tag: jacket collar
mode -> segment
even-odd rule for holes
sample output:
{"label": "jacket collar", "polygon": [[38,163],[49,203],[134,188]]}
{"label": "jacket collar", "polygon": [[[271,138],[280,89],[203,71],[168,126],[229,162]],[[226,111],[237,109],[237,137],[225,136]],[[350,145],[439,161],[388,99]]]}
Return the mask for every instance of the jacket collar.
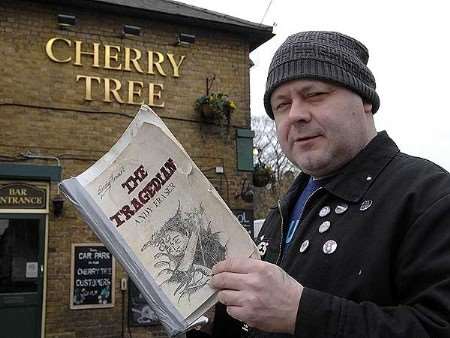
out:
{"label": "jacket collar", "polygon": [[[351,202],[359,202],[381,172],[399,151],[399,149],[395,143],[388,135],[386,131],[378,132],[376,137],[369,142],[370,143],[336,174],[328,178],[321,179],[321,185],[330,193],[344,200]],[[308,182],[310,176],[302,172],[295,180],[286,194],[280,203],[284,217],[287,217],[288,210],[290,210],[291,206],[296,200],[296,198]]]}
{"label": "jacket collar", "polygon": [[322,184],[327,191],[340,198],[352,202],[356,202],[360,201],[367,191],[377,178],[382,171],[399,151],[399,149],[395,143],[388,135],[386,131],[378,132],[376,137],[372,139],[366,147],[359,153],[335,175],[329,178],[321,180]]}

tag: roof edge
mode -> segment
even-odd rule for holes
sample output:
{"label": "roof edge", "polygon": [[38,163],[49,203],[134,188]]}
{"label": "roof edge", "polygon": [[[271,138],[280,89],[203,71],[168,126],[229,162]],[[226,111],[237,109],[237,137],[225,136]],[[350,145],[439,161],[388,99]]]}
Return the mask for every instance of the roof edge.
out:
{"label": "roof edge", "polygon": [[69,5],[81,9],[98,9],[114,13],[127,14],[140,17],[149,17],[163,21],[181,24],[182,23],[204,28],[221,30],[222,31],[236,33],[242,36],[245,40],[249,42],[249,48],[250,52],[272,38],[274,35],[272,26],[260,24],[217,12],[172,0],[29,0],[27,1],[50,3],[61,5]]}

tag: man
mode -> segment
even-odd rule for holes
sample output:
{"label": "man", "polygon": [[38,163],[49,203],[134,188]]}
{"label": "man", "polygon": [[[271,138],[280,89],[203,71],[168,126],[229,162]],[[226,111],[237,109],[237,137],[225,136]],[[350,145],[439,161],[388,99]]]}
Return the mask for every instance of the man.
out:
{"label": "man", "polygon": [[364,45],[352,38],[336,32],[302,32],[289,37],[275,53],[269,71],[264,100],[266,111],[275,122],[279,141],[283,151],[302,171],[286,195],[269,214],[258,237],[263,261],[232,257],[214,266],[211,285],[219,290],[218,295],[228,314],[249,325],[248,335],[254,337],[302,337],[439,338],[450,337],[450,176],[447,171],[428,161],[401,153],[386,132],[377,133],[373,117],[380,106],[374,77],[367,67],[368,51]]}

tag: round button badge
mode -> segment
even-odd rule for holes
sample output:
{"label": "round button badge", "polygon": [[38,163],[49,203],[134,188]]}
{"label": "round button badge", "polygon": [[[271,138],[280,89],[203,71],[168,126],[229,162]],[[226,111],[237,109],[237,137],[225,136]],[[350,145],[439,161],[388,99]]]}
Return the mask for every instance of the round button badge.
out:
{"label": "round button badge", "polygon": [[309,240],[305,240],[301,245],[300,250],[299,248],[300,253],[303,253],[308,249],[309,245]]}
{"label": "round button badge", "polygon": [[320,217],[324,217],[328,215],[330,213],[331,209],[329,206],[325,206],[320,210],[319,215]]}
{"label": "round button badge", "polygon": [[335,211],[336,214],[341,214],[345,213],[348,209],[348,205],[344,203],[342,204],[340,204],[336,206]]}
{"label": "round button badge", "polygon": [[319,233],[323,233],[329,230],[330,226],[331,226],[331,222],[329,221],[324,221],[319,227]]}
{"label": "round button badge", "polygon": [[373,201],[371,200],[367,200],[363,201],[360,207],[360,209],[361,211],[365,211],[371,207],[373,203]]}
{"label": "round button badge", "polygon": [[332,240],[328,240],[323,246],[323,252],[326,254],[331,254],[335,252],[337,248],[337,244],[336,241]]}

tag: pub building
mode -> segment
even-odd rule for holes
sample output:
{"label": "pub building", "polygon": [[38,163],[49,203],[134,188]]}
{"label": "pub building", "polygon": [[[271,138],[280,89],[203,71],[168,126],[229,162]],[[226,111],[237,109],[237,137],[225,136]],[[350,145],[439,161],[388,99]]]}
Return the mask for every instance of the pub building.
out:
{"label": "pub building", "polygon": [[[102,244],[57,188],[61,180],[79,175],[107,152],[125,130],[142,103],[148,104],[161,117],[242,223],[251,230],[253,219],[253,203],[249,192],[253,169],[249,71],[252,64],[248,53],[273,37],[272,27],[258,24],[174,1],[154,0],[78,0],[40,1],[4,0],[0,3],[0,57],[2,61],[0,100],[0,336],[4,338],[65,337],[164,337],[165,333],[155,316],[120,265]],[[216,112],[201,105],[206,95],[223,100],[226,93],[226,109]]]}

